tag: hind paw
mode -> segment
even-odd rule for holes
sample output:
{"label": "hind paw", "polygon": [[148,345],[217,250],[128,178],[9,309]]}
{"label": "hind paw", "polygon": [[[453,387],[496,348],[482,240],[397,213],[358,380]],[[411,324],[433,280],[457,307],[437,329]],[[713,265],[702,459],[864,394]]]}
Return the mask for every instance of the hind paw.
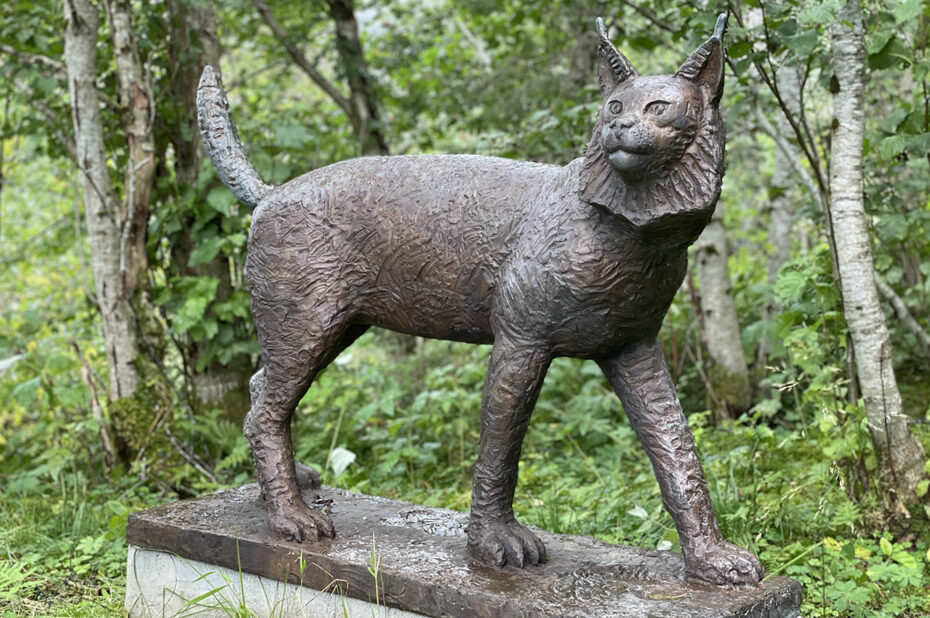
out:
{"label": "hind paw", "polygon": [[686,571],[689,577],[717,585],[742,586],[753,586],[759,583],[764,575],[764,569],[758,559],[750,552],[725,541],[721,540],[702,549],[686,557]]}
{"label": "hind paw", "polygon": [[306,540],[316,541],[323,537],[335,537],[335,529],[329,516],[320,510],[309,509],[301,500],[299,504],[286,504],[271,508],[269,515],[269,527],[274,535],[294,540],[299,543]]}
{"label": "hind paw", "polygon": [[534,566],[546,561],[546,554],[544,545],[530,530],[515,520],[506,523],[494,522],[487,524],[478,524],[473,521],[469,523],[468,542],[468,552],[471,557],[490,566],[502,567],[508,565],[519,567]]}

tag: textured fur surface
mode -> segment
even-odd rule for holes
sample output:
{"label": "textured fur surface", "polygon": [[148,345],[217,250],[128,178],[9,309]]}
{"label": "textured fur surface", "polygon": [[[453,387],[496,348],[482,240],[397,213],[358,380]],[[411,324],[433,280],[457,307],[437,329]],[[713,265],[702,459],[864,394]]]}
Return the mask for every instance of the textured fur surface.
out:
{"label": "textured fur surface", "polygon": [[722,83],[724,18],[711,38],[671,76],[641,77],[607,39],[603,24],[599,75],[604,101],[586,156],[562,167],[488,157],[440,155],[360,158],[317,169],[276,188],[264,184],[246,158],[231,123],[222,86],[212,69],[205,70],[198,98],[204,142],[224,182],[247,204],[257,204],[250,231],[247,270],[253,314],[265,367],[253,382],[253,402],[245,426],[273,532],[301,540],[336,534],[327,515],[307,507],[300,494],[289,429],[293,410],[319,371],[372,325],[428,337],[494,345],[482,399],[482,425],[468,533],[468,549],[473,558],[492,565],[527,566],[546,560],[545,549],[534,534],[515,520],[512,508],[521,444],[550,359],[563,356],[596,359],[622,400],[631,423],[653,462],[666,507],[676,521],[690,575],[715,583],[742,584],[758,582],[763,569],[752,555],[725,542],[719,532],[692,439],[655,336],[686,271],[686,250],[709,219],[719,194],[723,165],[723,132],[717,107]]}

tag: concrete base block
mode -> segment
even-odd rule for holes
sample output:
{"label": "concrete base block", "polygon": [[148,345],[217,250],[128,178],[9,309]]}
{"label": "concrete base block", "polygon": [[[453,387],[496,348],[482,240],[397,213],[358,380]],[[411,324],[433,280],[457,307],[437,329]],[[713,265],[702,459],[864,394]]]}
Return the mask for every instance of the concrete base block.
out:
{"label": "concrete base block", "polygon": [[337,585],[323,591],[296,584],[281,582],[252,574],[181,557],[171,553],[129,546],[125,608],[131,618],[151,618],[195,616],[199,618],[226,618],[245,615],[256,618],[275,618],[297,616],[304,618],[348,618],[356,616],[371,618],[424,618],[419,614],[388,607],[381,604],[345,596]]}
{"label": "concrete base block", "polygon": [[306,503],[329,511],[337,531],[336,538],[298,544],[271,537],[256,484],[195,499],[156,507],[130,516],[127,533],[130,549],[127,570],[127,613],[133,617],[188,615],[207,616],[241,616],[243,606],[256,617],[409,618],[416,616],[446,616],[454,618],[562,617],[665,618],[799,618],[801,586],[787,577],[771,576],[754,588],[736,590],[705,585],[685,579],[682,558],[675,553],[614,545],[588,538],[535,531],[546,546],[550,561],[538,567],[493,569],[470,561],[465,554],[467,514],[351,493],[326,487],[303,492]]}

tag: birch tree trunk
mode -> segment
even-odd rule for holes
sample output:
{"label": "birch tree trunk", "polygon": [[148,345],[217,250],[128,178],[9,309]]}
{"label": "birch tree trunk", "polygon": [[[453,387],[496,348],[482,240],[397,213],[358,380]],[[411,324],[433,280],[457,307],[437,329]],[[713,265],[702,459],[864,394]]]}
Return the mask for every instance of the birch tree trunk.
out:
{"label": "birch tree trunk", "polygon": [[712,219],[696,243],[696,256],[697,272],[700,285],[700,305],[704,320],[704,338],[710,360],[707,376],[716,399],[723,408],[718,411],[724,418],[732,418],[748,410],[751,404],[751,390],[748,371],[741,340],[741,332],[734,303],[730,293],[730,282],[727,263],[729,253],[726,234],[722,221],[722,206],[719,203]]}
{"label": "birch tree trunk", "polygon": [[[107,7],[110,19],[119,88],[118,102],[121,110],[121,123],[128,142],[129,156],[124,183],[124,197],[120,222],[120,272],[125,293],[131,301],[134,294],[147,292],[147,286],[138,284],[145,279],[147,270],[146,235],[150,200],[155,171],[155,148],[152,127],[154,118],[152,90],[145,77],[138,47],[132,29],[132,8],[130,0],[108,0]],[[148,310],[150,306],[146,298],[143,302]]]}
{"label": "birch tree trunk", "polygon": [[129,462],[150,438],[153,425],[153,410],[168,411],[156,395],[160,392],[149,384],[145,369],[152,366],[150,355],[158,355],[160,328],[147,296],[145,236],[155,164],[152,131],[152,100],[131,28],[129,1],[120,0],[107,5],[116,61],[121,121],[126,136],[129,154],[124,184],[125,199],[120,200],[111,187],[104,144],[104,136],[95,81],[97,60],[96,49],[99,24],[98,6],[89,0],[65,0],[65,54],[75,139],[76,163],[82,174],[84,201],[96,298],[101,317],[109,371],[109,411],[114,430],[117,451],[123,462]]}
{"label": "birch tree trunk", "polygon": [[839,87],[833,98],[833,123],[830,168],[831,211],[846,321],[852,340],[858,376],[871,436],[880,460],[884,485],[906,499],[910,497],[923,476],[924,451],[908,429],[892,364],[891,344],[874,277],[874,267],[863,197],[862,153],[864,122],[864,76],[865,44],[859,0],[849,0],[838,11],[832,27],[832,41],[835,76]]}
{"label": "birch tree trunk", "polygon": [[133,396],[139,384],[139,377],[134,362],[138,351],[135,324],[126,284],[130,279],[121,275],[121,223],[124,218],[121,207],[111,190],[104,147],[103,131],[95,85],[97,56],[96,47],[99,22],[97,6],[88,0],[65,0],[64,7],[66,20],[65,51],[78,166],[82,174],[85,214],[91,250],[96,299],[101,315],[109,372],[109,399],[114,400]]}

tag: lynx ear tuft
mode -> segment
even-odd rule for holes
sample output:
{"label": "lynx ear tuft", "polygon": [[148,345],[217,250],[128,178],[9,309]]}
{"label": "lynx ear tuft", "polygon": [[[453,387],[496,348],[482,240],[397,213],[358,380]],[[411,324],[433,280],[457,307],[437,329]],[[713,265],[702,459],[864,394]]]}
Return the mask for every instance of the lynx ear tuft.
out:
{"label": "lynx ear tuft", "polygon": [[630,77],[638,75],[626,57],[616,49],[609,39],[605,25],[601,17],[596,18],[596,24],[600,40],[599,51],[598,76],[602,95],[606,97],[621,83]]}
{"label": "lynx ear tuft", "polygon": [[728,19],[726,14],[722,14],[718,17],[713,35],[694,52],[689,57],[678,69],[674,76],[687,79],[695,84],[709,95],[711,103],[716,105],[719,101],[722,94],[724,73],[725,53],[722,41],[726,28]]}

